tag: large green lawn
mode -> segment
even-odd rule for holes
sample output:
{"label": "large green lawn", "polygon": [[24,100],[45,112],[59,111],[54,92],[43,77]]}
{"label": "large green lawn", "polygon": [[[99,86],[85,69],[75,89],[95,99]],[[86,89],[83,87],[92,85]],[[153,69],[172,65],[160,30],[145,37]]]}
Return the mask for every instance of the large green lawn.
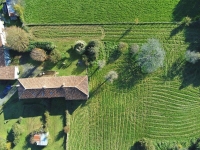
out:
{"label": "large green lawn", "polygon": [[48,109],[50,113],[49,124],[48,130],[50,135],[49,139],[48,146],[43,148],[42,149],[49,150],[55,149],[64,150],[65,148],[65,135],[63,131],[63,127],[65,123],[65,117],[66,101],[63,99],[57,99],[51,100],[51,104],[47,109],[44,105],[46,100],[37,99],[33,100],[18,100],[18,96],[16,93],[5,105],[3,108],[3,112],[0,115],[0,138],[3,139],[7,140],[8,142],[12,142],[13,138],[13,136],[11,132],[11,128],[14,123],[16,123],[19,117],[23,117],[22,121],[21,121],[20,125],[23,129],[23,133],[20,138],[19,143],[12,149],[17,150],[25,150],[29,149],[36,150],[41,150],[40,145],[39,147],[30,143],[30,138],[29,134],[35,130],[37,130],[42,127],[43,122],[42,117],[45,110]]}
{"label": "large green lawn", "polygon": [[[90,78],[90,88],[91,94],[104,80],[104,75],[110,70],[116,70],[119,74],[119,79],[113,84],[104,84],[95,95],[92,95],[86,104],[77,108],[71,115],[70,124],[70,132],[68,138],[68,149],[73,150],[75,149],[80,150],[84,149],[88,150],[107,149],[130,149],[134,142],[143,137],[147,137],[158,143],[162,142],[169,143],[180,143],[184,145],[188,145],[190,139],[199,137],[199,128],[200,122],[198,106],[200,102],[199,93],[199,64],[195,65],[187,64],[184,57],[185,52],[188,47],[195,50],[199,44],[199,29],[195,27],[190,27],[180,30],[179,26],[175,24],[140,24],[136,25],[111,25],[71,26],[52,26],[42,27],[44,26],[29,27],[34,38],[42,40],[43,39],[56,42],[61,50],[63,46],[68,45],[69,48],[77,39],[82,39],[87,41],[91,39],[99,39],[104,41],[106,45],[106,49],[100,53],[100,59],[108,59],[113,56],[113,51],[119,41],[142,44],[149,38],[156,38],[160,40],[166,52],[166,57],[164,66],[155,73],[145,76],[139,76],[136,74],[137,70],[134,70],[134,63],[128,60],[128,53],[124,52],[115,62],[107,64],[102,70],[92,73],[96,68],[95,66],[89,69],[89,75],[94,74]],[[63,75],[69,73],[72,66],[65,69],[67,71]],[[90,27],[92,32],[87,32]]]}
{"label": "large green lawn", "polygon": [[[108,149],[112,150],[121,149],[130,149],[134,142],[144,137],[151,138],[159,150],[158,143],[162,142],[167,143],[171,143],[175,142],[188,145],[190,139],[199,137],[199,130],[200,122],[198,106],[200,102],[199,93],[199,64],[195,65],[187,64],[184,57],[185,52],[188,47],[195,49],[199,47],[199,29],[195,27],[188,27],[182,30],[175,24],[139,24],[137,25],[114,25],[60,26],[37,26],[29,27],[33,40],[53,41],[57,46],[56,48],[61,51],[66,58],[66,62],[72,61],[71,66],[60,67],[60,63],[51,66],[46,62],[46,69],[52,69],[58,71],[60,75],[82,75],[86,73],[84,68],[80,68],[75,65],[77,61],[80,57],[69,50],[76,40],[80,39],[88,41],[94,39],[98,39],[105,42],[105,50],[100,52],[100,59],[104,59],[108,61],[109,57],[114,57],[113,52],[118,42],[123,41],[129,43],[137,43],[140,45],[148,40],[148,38],[156,38],[160,40],[166,52],[166,59],[163,67],[154,73],[146,76],[137,74],[137,70],[133,69],[135,65],[133,61],[129,59],[127,51],[123,52],[121,56],[112,63],[108,63],[103,69],[94,73],[96,66],[89,68],[90,82],[89,81],[90,98],[86,104],[80,105],[80,102],[74,102],[66,107],[72,109],[70,119],[70,130],[67,147],[71,150],[89,150]],[[50,147],[62,146],[64,138],[56,139],[63,125],[61,115],[55,116],[52,115],[53,124],[59,122],[59,128],[52,126],[51,133],[53,136]],[[94,94],[92,94],[104,80],[104,76],[110,70],[116,70],[119,74],[119,79],[113,84],[105,84]],[[24,145],[23,141],[17,148]]]}
{"label": "large green lawn", "polygon": [[[180,0],[114,0],[116,1],[110,0],[75,0],[77,1],[61,0],[56,1],[54,0],[25,0],[24,4],[25,6],[25,19],[26,23],[34,23],[38,24],[47,23],[93,23],[126,22],[134,22],[135,19],[138,18],[139,22],[157,22],[162,21],[167,22],[173,20],[173,13],[176,6]],[[185,13],[181,9],[181,13]],[[179,20],[182,18],[176,18]]]}
{"label": "large green lawn", "polygon": [[[152,139],[158,150],[166,150],[166,144],[180,143],[184,146],[188,146],[191,139],[199,137],[200,131],[200,113],[199,106],[200,102],[199,93],[200,77],[199,63],[193,65],[185,62],[185,53],[186,49],[195,50],[199,49],[200,37],[200,29],[193,26],[184,29],[176,24],[155,23],[123,24],[114,24],[117,22],[133,22],[137,17],[140,22],[161,22],[180,21],[183,17],[188,16],[194,18],[199,14],[199,2],[193,0],[189,1],[185,0],[141,0],[93,1],[70,1],[62,0],[58,1],[48,0],[38,1],[25,0],[25,19],[27,24],[32,23],[38,24],[49,23],[101,23],[101,25],[79,25],[57,26],[29,26],[32,40],[43,41],[51,41],[55,43],[57,49],[61,51],[64,59],[57,64],[48,64],[48,62],[41,65],[45,69],[50,69],[58,71],[60,75],[86,75],[85,68],[76,67],[76,62],[81,58],[69,50],[77,40],[84,40],[87,42],[94,39],[102,40],[105,44],[105,50],[100,52],[100,59],[104,59],[108,62],[109,58],[113,57],[115,61],[106,65],[102,70],[94,71],[97,67],[94,62],[93,67],[89,68],[89,79],[90,99],[84,104],[77,102],[72,102],[67,107],[70,111],[70,130],[67,143],[68,150],[98,150],[102,149],[115,150],[132,150],[133,143],[144,137]],[[136,43],[141,46],[149,38],[156,38],[160,40],[166,53],[166,57],[164,66],[154,73],[147,75],[139,74],[134,61],[130,59],[127,50],[117,59],[113,52],[118,42]],[[46,149],[54,148],[58,147],[63,148],[62,137],[57,142],[56,138],[62,127],[62,115],[52,116],[52,124],[58,123],[59,128],[53,125],[51,129],[52,139],[50,142],[51,147],[47,147]],[[119,74],[118,80],[112,84],[106,83],[99,88],[98,87],[104,80],[105,74],[111,70],[116,70]],[[25,141],[22,140],[21,144],[17,148],[23,146]],[[4,125],[0,125],[5,129],[7,129]],[[65,62],[66,66],[61,65]],[[111,23],[110,25],[104,23]]]}

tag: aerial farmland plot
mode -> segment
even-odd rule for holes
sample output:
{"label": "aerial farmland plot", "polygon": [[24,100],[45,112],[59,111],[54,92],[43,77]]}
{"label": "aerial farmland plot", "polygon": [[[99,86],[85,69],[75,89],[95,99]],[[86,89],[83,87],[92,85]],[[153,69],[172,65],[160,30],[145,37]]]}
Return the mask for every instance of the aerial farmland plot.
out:
{"label": "aerial farmland plot", "polygon": [[[59,133],[61,133],[64,119],[64,102],[61,100],[62,108],[59,115],[50,117],[52,125],[49,130],[53,133],[49,146],[43,148],[44,150],[60,148],[58,149],[77,150],[140,150],[140,146],[141,139],[148,139],[153,146],[144,150],[197,150],[200,136],[200,66],[199,58],[195,58],[195,63],[190,63],[186,58],[186,51],[190,50],[198,53],[200,49],[200,34],[199,19],[200,13],[199,9],[200,3],[194,0],[189,1],[185,0],[79,0],[75,1],[69,0],[24,0],[22,4],[24,8],[24,25],[26,26],[32,41],[46,41],[55,43],[56,49],[60,51],[65,60],[54,65],[42,64],[48,70],[53,70],[59,72],[59,76],[70,75],[88,75],[90,96],[86,102],[67,102],[66,108],[69,112],[67,118],[68,123],[70,127],[66,138],[63,134],[59,139]],[[138,55],[134,56],[130,54],[130,48],[132,44],[137,44],[140,48],[149,39],[157,39],[160,43],[165,52],[165,58],[162,66],[152,73],[141,73],[141,69],[138,68],[136,59]],[[83,40],[87,43],[92,40],[102,41],[104,47],[98,50],[98,58],[91,65],[77,70],[77,65],[80,55],[71,55],[75,41]],[[105,77],[110,70],[118,72],[118,78],[112,83],[106,82]],[[121,42],[126,43],[129,48],[120,51],[120,54],[115,52]],[[106,66],[99,70],[98,62],[103,59],[106,63]],[[17,150],[21,147],[28,148],[22,144],[26,142],[22,142],[15,148]],[[59,67],[66,63],[68,67]],[[188,17],[190,25],[186,25]],[[24,120],[24,126],[29,120]],[[58,103],[55,110],[59,109]],[[36,122],[40,123],[38,117]],[[0,127],[5,128],[1,123]],[[58,124],[58,129],[55,124]]]}
{"label": "aerial farmland plot", "polygon": [[60,23],[104,23],[127,22],[133,22],[137,17],[139,21],[144,22],[149,22],[158,21],[163,22],[172,21],[173,17],[173,10],[177,4],[178,4],[179,0],[165,0],[167,1],[159,0],[118,0],[114,1],[104,0],[95,1],[89,0],[83,0],[71,1],[61,0],[57,1],[51,0],[42,0],[44,1],[37,0],[31,1],[33,0],[24,0],[25,9],[25,13],[26,23],[30,24],[55,23],[53,24]]}

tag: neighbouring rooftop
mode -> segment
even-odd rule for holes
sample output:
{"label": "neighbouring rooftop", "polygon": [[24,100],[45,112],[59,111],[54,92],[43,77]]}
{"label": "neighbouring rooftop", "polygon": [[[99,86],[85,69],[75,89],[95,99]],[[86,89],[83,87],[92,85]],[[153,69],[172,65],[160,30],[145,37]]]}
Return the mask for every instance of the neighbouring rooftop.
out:
{"label": "neighbouring rooftop", "polygon": [[7,66],[5,67],[0,67],[0,80],[14,80],[19,78],[19,70],[17,66]]}

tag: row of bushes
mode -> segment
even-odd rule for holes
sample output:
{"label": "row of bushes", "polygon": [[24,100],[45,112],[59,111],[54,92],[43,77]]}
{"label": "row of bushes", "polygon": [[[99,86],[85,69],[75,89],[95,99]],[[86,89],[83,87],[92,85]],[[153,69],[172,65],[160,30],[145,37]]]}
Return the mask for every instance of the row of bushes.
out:
{"label": "row of bushes", "polygon": [[44,116],[44,131],[47,132],[48,132],[49,120],[50,116],[49,111],[45,111]]}
{"label": "row of bushes", "polygon": [[98,58],[99,54],[99,50],[104,48],[104,46],[102,42],[97,40],[91,41],[90,41],[87,45],[85,41],[82,41],[80,40],[76,42],[74,48],[74,49],[77,53],[81,55],[85,55],[87,57],[83,58],[86,59],[84,60],[90,62],[96,60]]}
{"label": "row of bushes", "polygon": [[140,140],[134,143],[134,144],[131,148],[131,150],[153,150],[157,149],[174,150],[200,150],[200,138],[196,139],[192,139],[189,144],[188,142],[186,143],[182,143],[182,144],[175,142],[171,143],[173,142],[167,142],[155,143],[149,139],[145,138],[144,138]]}
{"label": "row of bushes", "polygon": [[30,54],[30,56],[33,60],[37,61],[42,62],[48,59],[49,60],[53,63],[54,63],[58,62],[61,58],[61,53],[57,50],[55,49],[51,51],[49,55],[47,55],[46,51],[45,51],[42,49],[38,48],[34,48],[34,50],[33,48]]}

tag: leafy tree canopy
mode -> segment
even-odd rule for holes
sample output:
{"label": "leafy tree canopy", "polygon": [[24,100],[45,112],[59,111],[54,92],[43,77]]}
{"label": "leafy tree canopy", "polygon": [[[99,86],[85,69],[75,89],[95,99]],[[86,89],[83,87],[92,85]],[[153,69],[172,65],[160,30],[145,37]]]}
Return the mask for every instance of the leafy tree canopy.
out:
{"label": "leafy tree canopy", "polygon": [[160,67],[163,66],[165,54],[165,52],[162,47],[159,41],[160,40],[154,39],[149,39],[147,43],[146,43],[141,46],[141,50],[138,52],[137,61],[139,66],[140,66],[143,73],[151,73],[155,71]]}

